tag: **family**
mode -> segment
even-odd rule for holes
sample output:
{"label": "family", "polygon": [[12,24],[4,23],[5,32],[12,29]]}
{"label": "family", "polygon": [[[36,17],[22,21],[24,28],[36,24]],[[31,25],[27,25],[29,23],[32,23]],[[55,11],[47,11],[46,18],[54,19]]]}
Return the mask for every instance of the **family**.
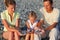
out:
{"label": "family", "polygon": [[[38,37],[36,37],[40,35],[41,36],[40,38],[48,36],[49,37],[49,40],[58,40],[58,33],[59,33],[59,30],[58,30],[58,22],[59,22],[59,9],[53,7],[53,0],[43,0],[43,5],[44,5],[44,7],[40,8],[40,10],[39,10],[41,13],[42,14],[42,17],[40,18],[40,20],[37,20],[37,13],[34,12],[34,11],[29,11],[29,13],[28,13],[28,19],[25,24],[26,24],[27,27],[27,31],[26,31],[25,40],[38,40]],[[21,19],[20,19],[20,14],[18,12],[15,12],[15,9],[16,9],[16,3],[15,0],[4,0],[4,2],[6,7],[6,10],[5,10],[1,14],[2,23],[4,25],[4,32],[3,33],[3,37],[8,40],[20,40],[20,36],[22,35],[22,36],[24,36],[24,34],[21,34],[21,32],[18,30],[20,25],[20,21]],[[5,34],[7,34],[5,35]],[[49,34],[47,35],[47,34]],[[6,35],[8,35],[6,36]],[[36,36],[36,35],[38,35]],[[40,40],[41,40],[41,39]]]}

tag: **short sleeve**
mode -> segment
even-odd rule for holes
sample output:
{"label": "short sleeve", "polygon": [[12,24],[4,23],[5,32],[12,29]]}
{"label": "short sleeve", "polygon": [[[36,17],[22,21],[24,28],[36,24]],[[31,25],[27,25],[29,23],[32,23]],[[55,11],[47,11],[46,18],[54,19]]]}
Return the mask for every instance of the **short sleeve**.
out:
{"label": "short sleeve", "polygon": [[42,15],[40,20],[44,20],[44,16]]}
{"label": "short sleeve", "polygon": [[1,19],[5,19],[5,14],[3,13],[1,13]]}
{"label": "short sleeve", "polygon": [[59,22],[59,13],[56,14],[58,15],[54,18],[54,22]]}
{"label": "short sleeve", "polygon": [[40,20],[44,20],[43,8],[41,8],[40,11],[40,18],[41,16]]}
{"label": "short sleeve", "polygon": [[19,19],[20,18],[20,14],[18,12],[16,15],[16,19]]}

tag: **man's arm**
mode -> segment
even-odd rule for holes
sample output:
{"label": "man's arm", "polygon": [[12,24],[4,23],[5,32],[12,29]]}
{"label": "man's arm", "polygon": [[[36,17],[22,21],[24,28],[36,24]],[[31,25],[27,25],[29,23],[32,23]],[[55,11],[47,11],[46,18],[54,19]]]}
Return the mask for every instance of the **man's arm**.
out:
{"label": "man's arm", "polygon": [[55,23],[54,23],[45,29],[46,30],[50,30],[56,27],[57,23],[56,21]]}

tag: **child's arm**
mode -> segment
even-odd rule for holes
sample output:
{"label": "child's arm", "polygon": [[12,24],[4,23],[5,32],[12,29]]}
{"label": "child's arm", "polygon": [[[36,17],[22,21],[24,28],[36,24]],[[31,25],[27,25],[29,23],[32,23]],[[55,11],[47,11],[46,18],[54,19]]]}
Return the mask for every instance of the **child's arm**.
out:
{"label": "child's arm", "polygon": [[28,29],[30,29],[29,23],[27,22],[25,23]]}
{"label": "child's arm", "polygon": [[43,20],[39,20],[37,24],[35,25],[34,29],[36,30],[41,29],[39,30],[43,29],[42,24],[43,26]]}
{"label": "child's arm", "polygon": [[39,20],[39,22],[37,24],[38,27],[42,29],[43,27],[41,26],[45,23],[44,22],[43,20]]}

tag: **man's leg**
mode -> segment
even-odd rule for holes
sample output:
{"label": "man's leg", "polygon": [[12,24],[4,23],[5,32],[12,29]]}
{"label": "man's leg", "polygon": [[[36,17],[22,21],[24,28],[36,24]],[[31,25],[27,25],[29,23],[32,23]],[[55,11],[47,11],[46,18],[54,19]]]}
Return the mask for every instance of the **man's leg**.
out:
{"label": "man's leg", "polygon": [[39,40],[39,36],[36,34],[34,34],[34,40]]}
{"label": "man's leg", "polygon": [[57,28],[54,28],[50,31],[49,36],[49,40],[58,40],[58,32],[59,32]]}

